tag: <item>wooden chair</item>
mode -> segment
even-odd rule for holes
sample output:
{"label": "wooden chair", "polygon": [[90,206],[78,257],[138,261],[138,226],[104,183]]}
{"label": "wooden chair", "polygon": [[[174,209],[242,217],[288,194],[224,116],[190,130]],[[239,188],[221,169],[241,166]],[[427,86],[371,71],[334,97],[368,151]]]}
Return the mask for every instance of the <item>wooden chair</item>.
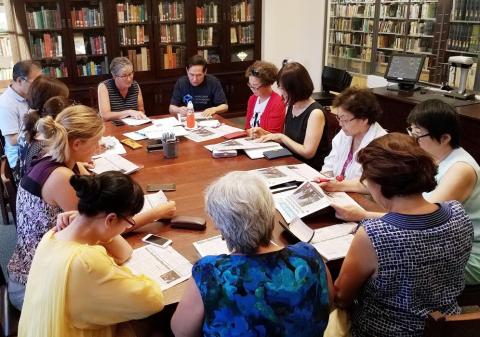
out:
{"label": "wooden chair", "polygon": [[9,207],[12,214],[14,223],[16,224],[16,203],[17,187],[14,181],[12,172],[8,163],[8,161],[5,155],[3,155],[0,160],[0,169],[1,183],[3,190],[6,194],[6,199],[7,197]]}
{"label": "wooden chair", "polygon": [[13,307],[10,302],[8,296],[6,279],[5,278],[3,272],[0,267],[0,330],[1,336],[7,337],[16,336],[20,314],[20,312]]}
{"label": "wooden chair", "polygon": [[465,312],[458,315],[445,315],[437,311],[430,314],[427,318],[424,333],[424,337],[465,337],[478,336],[480,329],[480,307],[476,306],[471,307],[465,307],[461,309],[469,308],[469,312]]}

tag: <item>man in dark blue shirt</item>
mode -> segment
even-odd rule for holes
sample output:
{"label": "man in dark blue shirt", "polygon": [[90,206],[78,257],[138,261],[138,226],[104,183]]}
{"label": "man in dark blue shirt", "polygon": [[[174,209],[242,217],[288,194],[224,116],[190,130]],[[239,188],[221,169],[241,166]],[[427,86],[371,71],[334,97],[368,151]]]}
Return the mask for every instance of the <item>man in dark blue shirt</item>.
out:
{"label": "man in dark blue shirt", "polygon": [[186,69],[187,75],[179,78],[175,84],[169,108],[169,112],[173,114],[181,114],[183,115],[187,113],[187,106],[188,101],[192,101],[195,111],[202,112],[202,115],[208,116],[227,111],[228,107],[225,94],[220,82],[215,76],[207,74],[207,62],[201,55],[194,55],[188,61]]}

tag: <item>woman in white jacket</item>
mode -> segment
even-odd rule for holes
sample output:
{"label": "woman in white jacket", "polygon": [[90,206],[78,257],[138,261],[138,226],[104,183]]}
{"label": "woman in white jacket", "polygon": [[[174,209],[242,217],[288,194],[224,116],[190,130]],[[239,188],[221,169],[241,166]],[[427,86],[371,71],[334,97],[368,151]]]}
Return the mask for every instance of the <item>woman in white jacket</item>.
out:
{"label": "woman in white jacket", "polygon": [[336,117],[342,129],[332,140],[332,149],[329,155],[325,158],[322,173],[328,176],[336,177],[339,180],[358,180],[362,173],[361,165],[357,162],[356,157],[358,151],[366,146],[373,140],[386,134],[386,131],[376,122],[381,113],[381,109],[374,95],[368,89],[348,88],[334,99],[333,106],[336,110]]}

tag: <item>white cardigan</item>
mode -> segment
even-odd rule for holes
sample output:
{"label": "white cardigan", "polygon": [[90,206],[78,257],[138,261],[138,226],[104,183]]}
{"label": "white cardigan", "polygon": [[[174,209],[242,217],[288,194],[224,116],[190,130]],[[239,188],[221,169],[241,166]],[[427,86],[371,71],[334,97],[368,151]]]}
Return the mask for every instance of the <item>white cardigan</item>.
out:
{"label": "white cardigan", "polygon": [[[322,168],[322,172],[332,171],[335,177],[336,176],[340,175],[344,164],[348,156],[352,143],[353,137],[346,135],[342,129],[332,140],[332,149],[329,155],[325,158],[323,167]],[[353,159],[346,169],[344,178],[347,180],[358,178],[360,178],[362,171],[361,165],[357,162],[356,157],[359,150],[365,147],[373,140],[388,133],[376,122],[370,126],[369,129],[363,138],[359,147],[353,155]]]}

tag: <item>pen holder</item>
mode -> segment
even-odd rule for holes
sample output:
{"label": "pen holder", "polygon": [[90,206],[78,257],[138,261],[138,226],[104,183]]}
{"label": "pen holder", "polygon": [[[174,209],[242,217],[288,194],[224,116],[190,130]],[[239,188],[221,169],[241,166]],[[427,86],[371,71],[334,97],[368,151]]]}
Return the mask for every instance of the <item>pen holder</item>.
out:
{"label": "pen holder", "polygon": [[176,158],[178,155],[178,140],[168,140],[163,144],[164,158],[169,159]]}

